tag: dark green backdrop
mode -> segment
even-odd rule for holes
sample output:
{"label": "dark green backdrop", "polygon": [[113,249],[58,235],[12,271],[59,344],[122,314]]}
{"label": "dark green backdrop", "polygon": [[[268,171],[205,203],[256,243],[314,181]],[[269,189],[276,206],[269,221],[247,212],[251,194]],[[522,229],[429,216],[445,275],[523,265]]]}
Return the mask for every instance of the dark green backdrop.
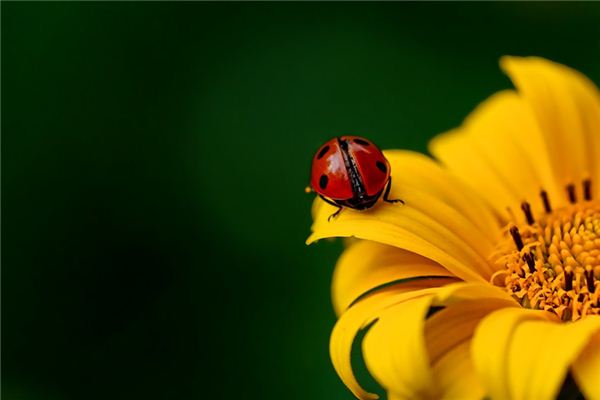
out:
{"label": "dark green backdrop", "polygon": [[600,82],[600,6],[596,4],[456,4],[144,3],[2,3],[2,262],[2,391],[5,399],[190,399],[194,398],[305,399],[351,398],[329,364],[328,335],[335,321],[329,294],[331,272],[341,244],[329,242],[306,248],[312,196],[303,194],[312,153],[326,138],[343,132],[366,135],[385,148],[400,147],[424,151],[429,137],[459,124],[468,111],[493,91],[511,86],[496,65],[502,54],[541,55],[573,66]]}

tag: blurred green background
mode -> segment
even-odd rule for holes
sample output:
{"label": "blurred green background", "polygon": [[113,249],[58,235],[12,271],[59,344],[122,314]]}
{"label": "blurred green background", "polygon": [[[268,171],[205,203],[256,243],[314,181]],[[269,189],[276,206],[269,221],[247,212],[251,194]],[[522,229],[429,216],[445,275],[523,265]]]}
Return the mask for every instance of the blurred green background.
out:
{"label": "blurred green background", "polygon": [[401,3],[2,3],[2,250],[2,394],[5,399],[142,399],[236,398],[245,399],[343,399],[351,397],[332,370],[328,355],[328,337],[335,320],[329,293],[332,268],[342,246],[337,242],[303,245],[309,232],[311,196],[304,193],[312,153],[332,135],[352,133],[368,136],[384,148],[406,148],[424,151],[431,136],[457,125],[475,105],[496,90],[511,86],[496,64],[502,54],[544,56],[575,67],[600,83],[600,5],[588,3],[409,4]]}

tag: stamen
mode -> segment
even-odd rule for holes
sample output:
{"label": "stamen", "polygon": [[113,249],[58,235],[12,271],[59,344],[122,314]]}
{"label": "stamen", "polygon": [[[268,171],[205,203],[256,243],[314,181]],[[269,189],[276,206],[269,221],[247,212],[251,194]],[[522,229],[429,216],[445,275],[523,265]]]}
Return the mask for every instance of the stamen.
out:
{"label": "stamen", "polygon": [[586,283],[589,293],[594,293],[595,286],[594,285],[594,280],[593,269],[589,264],[585,269],[585,273]]}
{"label": "stamen", "polygon": [[586,201],[590,201],[592,197],[591,192],[591,180],[589,179],[587,179],[583,181],[584,197],[584,198]]}
{"label": "stamen", "polygon": [[514,226],[510,228],[510,233],[516,246],[518,251],[521,251],[523,247],[523,242],[521,236],[517,227],[515,226]]}
{"label": "stamen", "polygon": [[531,273],[535,272],[535,265],[534,256],[531,254],[533,253],[527,253],[523,255],[523,260],[526,261],[527,264]]}
{"label": "stamen", "polygon": [[528,202],[523,202],[521,205],[521,209],[522,209],[526,217],[527,221],[529,225],[532,225],[535,221],[531,212],[531,210],[530,206]]}
{"label": "stamen", "polygon": [[[532,223],[534,212],[529,203],[523,203],[522,208],[528,223],[511,223],[507,228],[509,233],[494,252],[492,257],[497,265],[502,266],[493,276],[490,283],[504,288],[522,307],[553,312],[564,321],[576,321],[590,315],[600,315],[600,200],[582,200],[591,196],[591,189],[586,189],[585,182],[579,203],[565,205],[552,210],[549,201],[544,203],[547,213],[535,214],[536,220]],[[571,199],[575,199],[575,189],[571,184],[568,191]],[[540,193],[542,200],[549,198],[547,194]]]}
{"label": "stamen", "polygon": [[570,184],[566,186],[566,187],[568,194],[569,201],[573,204],[577,203],[576,202],[575,184]]}
{"label": "stamen", "polygon": [[565,283],[565,291],[569,291],[573,289],[573,273],[572,268],[573,267],[567,266],[564,271]]}
{"label": "stamen", "polygon": [[571,320],[572,316],[572,309],[570,308],[566,308],[562,317],[563,322],[564,321],[568,321]]}
{"label": "stamen", "polygon": [[552,212],[552,210],[547,193],[545,190],[542,190],[540,194],[542,198],[545,210],[545,211],[547,214],[551,212]]}

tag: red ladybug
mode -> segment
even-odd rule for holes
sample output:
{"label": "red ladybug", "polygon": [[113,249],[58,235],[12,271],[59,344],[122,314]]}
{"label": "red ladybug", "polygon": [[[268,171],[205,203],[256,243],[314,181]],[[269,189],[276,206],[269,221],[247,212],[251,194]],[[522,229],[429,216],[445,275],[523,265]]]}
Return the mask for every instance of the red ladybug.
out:
{"label": "red ladybug", "polygon": [[326,202],[337,207],[337,211],[329,217],[329,220],[336,217],[344,207],[360,210],[372,208],[383,192],[383,200],[390,203],[404,203],[401,199],[388,199],[391,185],[390,164],[377,146],[365,138],[356,136],[340,136],[327,141],[316,153],[312,161],[311,184],[312,189]]}

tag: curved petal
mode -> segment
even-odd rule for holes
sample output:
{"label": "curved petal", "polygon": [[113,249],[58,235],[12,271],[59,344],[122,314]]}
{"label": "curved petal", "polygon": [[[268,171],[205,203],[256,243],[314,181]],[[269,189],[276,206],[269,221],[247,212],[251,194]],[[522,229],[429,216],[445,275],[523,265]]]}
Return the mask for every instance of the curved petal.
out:
{"label": "curved petal", "polygon": [[467,300],[476,299],[499,299],[506,300],[514,304],[518,304],[507,292],[499,288],[488,283],[483,284],[477,283],[456,283],[439,288],[436,292],[436,297],[434,303],[435,306],[447,306]]}
{"label": "curved petal", "polygon": [[453,400],[457,399],[466,400],[479,400],[485,398],[485,390],[473,366],[470,353],[470,341],[467,340],[454,347],[433,365],[433,373],[434,379],[440,388],[440,399],[445,400]]}
{"label": "curved petal", "polygon": [[467,218],[469,222],[476,226],[482,236],[492,243],[497,242],[499,222],[494,214],[484,203],[478,191],[472,191],[453,175],[439,166],[434,160],[422,154],[406,151],[388,150],[384,152],[390,163],[394,172],[394,180],[399,180],[402,186],[409,190],[415,189],[424,192],[446,204]]}
{"label": "curved petal", "polygon": [[[396,323],[394,315],[405,315],[410,317],[402,319],[402,329],[410,330],[410,336],[420,331],[421,339],[414,337],[415,342],[405,341],[395,344],[398,346],[418,344],[418,340],[424,340],[423,333],[426,314],[430,304],[441,305],[448,305],[467,300],[479,298],[484,299],[496,298],[512,300],[504,291],[498,290],[488,284],[464,283],[454,283],[441,288],[414,289],[404,292],[398,292],[396,286],[390,286],[360,300],[341,315],[333,330],[330,341],[330,353],[334,368],[346,386],[360,399],[373,399],[378,397],[364,390],[357,381],[352,369],[351,360],[351,347],[358,331],[366,328],[375,321],[378,320],[370,329],[379,326],[378,331],[389,321]],[[400,385],[403,381],[408,387],[394,391],[400,393],[416,393],[421,390],[419,384],[424,382],[420,379],[413,382],[403,379],[399,381],[395,380],[396,373],[389,367],[390,363],[399,368],[399,375],[412,364],[419,365],[424,361],[428,362],[425,351],[407,351],[411,356],[418,357],[404,366],[398,364],[398,359],[390,359],[393,350],[387,347],[390,342],[380,342],[385,347],[370,346],[365,352],[365,360],[370,363],[371,371],[384,387]],[[404,307],[405,302],[416,307],[416,311]],[[410,304],[410,301],[422,298],[427,304],[419,302]],[[389,378],[387,374],[393,374],[394,379]],[[381,357],[373,356],[380,353]],[[420,315],[421,319],[416,318]]]}
{"label": "curved petal", "polygon": [[363,343],[363,352],[366,365],[373,376],[384,388],[394,393],[396,397],[410,399],[426,399],[435,397],[435,389],[427,354],[423,332],[425,319],[431,303],[432,296],[416,299],[398,304],[381,314],[378,320],[365,336]]}
{"label": "curved petal", "polygon": [[474,368],[470,352],[471,336],[482,318],[496,310],[508,307],[520,307],[517,303],[500,291],[491,290],[484,293],[489,298],[479,298],[478,292],[484,288],[473,285],[469,286],[465,285],[458,290],[451,290],[459,285],[453,285],[439,291],[433,304],[443,304],[447,306],[427,319],[425,326],[425,338],[430,361],[433,366],[434,378],[439,388],[440,398],[445,399],[482,399],[485,394],[484,387]]}
{"label": "curved petal", "polygon": [[549,399],[555,399],[571,365],[589,341],[593,334],[600,331],[600,318],[588,317],[573,323],[561,324],[538,321],[527,321],[517,326],[508,349],[508,381],[513,399]]}
{"label": "curved petal", "polygon": [[[333,207],[317,199],[313,207],[314,218],[313,233],[306,242],[309,243],[325,237],[344,237],[353,236],[402,248],[434,260],[463,280],[480,282],[487,281],[497,266],[491,264],[487,259],[494,246],[494,242],[486,237],[479,228],[467,217],[439,198],[436,192],[424,185],[423,190],[410,185],[410,179],[405,186],[402,178],[394,176],[391,196],[403,199],[407,205],[380,203],[370,210],[363,212],[345,209],[338,218],[328,222],[329,216],[335,211]],[[414,159],[414,153],[406,152],[398,152],[396,156]],[[474,208],[478,207],[477,202],[473,200]]]}
{"label": "curved petal", "polygon": [[[490,285],[463,283],[456,283],[432,291],[429,295],[403,301],[384,309],[379,310],[377,321],[365,336],[363,343],[363,352],[365,361],[369,370],[375,378],[390,394],[391,398],[415,399],[438,398],[444,395],[446,391],[461,391],[466,388],[460,385],[455,386],[445,377],[440,381],[446,384],[441,386],[437,378],[432,380],[436,365],[452,353],[456,347],[468,340],[478,321],[488,313],[502,307],[514,307],[519,305],[502,291],[497,291]],[[426,319],[427,314],[431,305],[440,305],[448,307]],[[442,375],[446,370],[445,363],[437,372]],[[342,318],[360,304],[360,302],[348,311]]]}
{"label": "curved petal", "polygon": [[425,336],[429,355],[432,363],[435,363],[456,346],[471,338],[475,329],[481,320],[487,315],[499,309],[509,307],[519,307],[518,303],[511,299],[497,298],[484,299],[478,298],[456,302],[439,311],[427,319],[425,326]]}
{"label": "curved petal", "polygon": [[352,345],[358,331],[365,328],[374,321],[387,309],[397,304],[417,298],[424,297],[430,299],[437,289],[414,290],[406,293],[396,293],[395,288],[391,286],[362,300],[346,311],[340,318],[333,329],[330,341],[330,355],[334,368],[343,382],[358,399],[377,399],[377,395],[367,392],[359,385],[353,372],[351,362],[351,351]]}
{"label": "curved petal", "polygon": [[[361,239],[370,240],[397,247],[422,255],[439,263],[459,278],[468,281],[487,282],[478,269],[470,265],[477,265],[481,263],[475,255],[464,255],[469,250],[454,241],[446,240],[445,232],[441,233],[433,229],[416,224],[407,218],[403,219],[402,216],[390,218],[384,216],[380,219],[375,219],[356,213],[346,213],[330,224],[317,228],[306,242],[310,243],[323,238],[334,237],[347,237],[354,236]],[[486,270],[484,266],[480,266],[481,270]],[[325,218],[329,211],[325,211]],[[444,230],[440,225],[439,230]]]}
{"label": "curved petal", "polygon": [[600,371],[600,331],[592,337],[586,347],[581,353],[573,365],[572,371],[576,382],[586,399],[591,400],[600,400],[600,386],[598,383],[598,375]]}
{"label": "curved petal", "polygon": [[554,178],[550,172],[548,156],[543,149],[543,139],[536,123],[535,118],[525,102],[513,91],[503,91],[492,96],[476,108],[458,129],[436,137],[430,143],[429,148],[433,155],[441,161],[468,185],[482,195],[497,214],[507,220],[512,217],[506,209],[519,210],[521,203],[526,200],[534,204],[540,202],[539,193],[542,188],[546,190],[552,199],[558,195]]}
{"label": "curved petal", "polygon": [[532,310],[516,309],[511,308],[497,311],[482,320],[476,330],[472,344],[472,351],[475,367],[482,379],[492,399],[504,400],[511,398],[508,385],[507,356],[506,350],[509,345],[516,326],[522,321],[531,320],[547,319],[548,317],[545,313]]}
{"label": "curved petal", "polygon": [[[333,304],[338,316],[358,298],[368,292],[384,285],[400,281],[411,282],[415,279],[424,279],[426,284],[440,282],[444,284],[450,283],[457,280],[452,274],[440,265],[426,258],[402,249],[370,241],[359,241],[346,249],[337,263],[334,273],[332,287]],[[442,281],[423,278],[445,277]]]}
{"label": "curved petal", "polygon": [[[588,79],[578,72],[565,66],[538,57],[503,57],[500,64],[513,81],[520,94],[527,102],[535,115],[539,127],[544,136],[544,142],[552,164],[552,169],[560,188],[572,183],[581,188],[580,184],[584,179],[594,178],[596,194],[600,193],[598,180],[600,176],[600,94],[596,86]],[[579,196],[583,195],[579,189]]]}
{"label": "curved petal", "polygon": [[557,323],[556,318],[551,314],[540,311],[519,309],[504,309],[495,312],[486,317],[476,330],[473,342],[472,349],[475,365],[487,388],[492,399],[552,399],[557,395],[570,366],[588,342],[591,335],[600,330],[600,318],[589,317],[574,323],[565,324]]}

